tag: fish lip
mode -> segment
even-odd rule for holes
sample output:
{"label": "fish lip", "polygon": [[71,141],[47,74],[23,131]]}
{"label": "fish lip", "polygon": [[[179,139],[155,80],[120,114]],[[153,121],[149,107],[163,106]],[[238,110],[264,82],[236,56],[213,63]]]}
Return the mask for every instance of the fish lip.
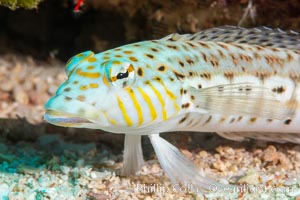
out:
{"label": "fish lip", "polygon": [[73,114],[62,112],[55,110],[48,109],[44,115],[44,120],[50,123],[57,125],[71,126],[73,125],[87,123],[92,123],[90,120],[79,117]]}

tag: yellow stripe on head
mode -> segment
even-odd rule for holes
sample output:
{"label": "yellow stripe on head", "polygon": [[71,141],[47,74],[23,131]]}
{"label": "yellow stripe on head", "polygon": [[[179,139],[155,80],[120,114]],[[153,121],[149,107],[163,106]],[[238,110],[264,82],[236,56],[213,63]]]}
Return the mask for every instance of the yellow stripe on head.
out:
{"label": "yellow stripe on head", "polygon": [[103,83],[107,86],[109,86],[109,83],[106,77],[107,76],[103,76],[102,80],[103,78]]}
{"label": "yellow stripe on head", "polygon": [[92,73],[93,72],[83,72],[81,69],[77,69],[76,72],[76,74],[84,77],[91,78],[99,78],[100,77],[100,73],[96,72]]}
{"label": "yellow stripe on head", "polygon": [[143,116],[142,109],[132,89],[127,89],[127,91],[129,94],[133,102],[134,106],[136,109],[138,116],[138,121],[139,119],[138,125],[141,125],[143,122]]}
{"label": "yellow stripe on head", "polygon": [[176,110],[177,112],[179,109],[179,107],[176,101],[177,97],[177,96],[172,93],[165,85],[163,81],[160,79],[156,79],[158,78],[154,79],[159,82],[164,88],[164,91],[165,89],[167,95],[171,100],[173,103]]}
{"label": "yellow stripe on head", "polygon": [[117,99],[119,107],[122,113],[123,117],[125,121],[128,126],[132,126],[133,123],[131,119],[130,118],[130,117],[127,113],[125,106],[121,99],[117,96]]}
{"label": "yellow stripe on head", "polygon": [[116,125],[117,125],[117,123],[115,119],[109,118],[106,112],[102,111],[102,112],[105,117],[111,124]]}
{"label": "yellow stripe on head", "polygon": [[162,116],[163,120],[166,120],[167,119],[167,115],[165,107],[165,103],[159,91],[149,82],[147,82],[147,83],[153,91],[157,97],[161,104],[162,108]]}
{"label": "yellow stripe on head", "polygon": [[138,90],[141,94],[143,98],[147,104],[149,108],[151,117],[152,117],[152,120],[155,120],[157,116],[157,114],[154,106],[153,105],[151,100],[149,96],[144,92],[142,88],[138,87]]}

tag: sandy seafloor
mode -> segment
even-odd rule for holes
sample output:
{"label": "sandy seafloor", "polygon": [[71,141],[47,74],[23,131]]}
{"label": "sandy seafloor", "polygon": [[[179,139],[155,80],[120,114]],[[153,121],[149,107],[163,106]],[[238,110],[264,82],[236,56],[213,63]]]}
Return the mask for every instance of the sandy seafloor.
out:
{"label": "sandy seafloor", "polygon": [[0,61],[0,199],[96,199],[222,199],[300,199],[300,147],[293,144],[280,144],[257,141],[235,142],[220,138],[215,134],[193,133],[168,133],[163,135],[173,144],[179,147],[184,154],[195,163],[200,170],[224,183],[234,183],[243,187],[238,191],[229,191],[224,188],[216,188],[212,186],[211,191],[196,194],[189,191],[189,187],[181,187],[181,191],[175,190],[160,166],[147,139],[143,139],[143,145],[146,163],[140,172],[135,176],[125,177],[121,175],[123,139],[121,135],[110,134],[99,131],[81,129],[59,128],[46,124],[42,119],[43,105],[48,98],[55,93],[58,86],[65,78],[63,67],[60,62],[40,63],[29,57],[3,56]]}

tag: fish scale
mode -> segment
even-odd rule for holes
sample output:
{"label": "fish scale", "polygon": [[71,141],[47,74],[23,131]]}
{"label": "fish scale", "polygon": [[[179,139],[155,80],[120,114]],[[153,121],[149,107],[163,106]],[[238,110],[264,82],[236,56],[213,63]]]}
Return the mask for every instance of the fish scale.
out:
{"label": "fish scale", "polygon": [[143,163],[141,140],[141,135],[148,135],[162,167],[173,182],[187,183],[192,184],[195,188],[209,189],[211,184],[218,184],[214,180],[200,173],[188,159],[183,156],[177,148],[159,136],[159,133],[175,131],[216,132],[223,137],[234,140],[241,140],[252,138],[270,141],[300,143],[300,128],[298,124],[300,120],[300,36],[294,32],[285,32],[279,29],[274,30],[265,27],[249,29],[234,27],[222,27],[206,30],[200,33],[183,35],[172,34],[161,39],[140,42],[126,45],[97,54],[89,51],[78,54],[69,60],[66,67],[67,80],[59,87],[55,95],[45,105],[46,113],[44,119],[55,125],[99,129],[115,133],[125,133],[124,156],[124,174],[132,174],[139,170]]}

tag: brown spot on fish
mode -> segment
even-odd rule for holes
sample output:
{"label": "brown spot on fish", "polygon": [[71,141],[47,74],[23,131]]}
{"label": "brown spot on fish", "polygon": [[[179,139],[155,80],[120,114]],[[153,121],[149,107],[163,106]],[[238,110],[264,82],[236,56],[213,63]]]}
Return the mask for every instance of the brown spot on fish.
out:
{"label": "brown spot on fish", "polygon": [[228,55],[232,58],[232,62],[236,65],[238,64],[238,60],[235,56],[235,55],[231,53],[231,54]]}
{"label": "brown spot on fish", "polygon": [[154,56],[150,54],[146,54],[144,55],[151,59],[154,59]]}
{"label": "brown spot on fish", "polygon": [[154,52],[158,52],[158,49],[154,48],[150,48],[150,50]]}
{"label": "brown spot on fish", "polygon": [[193,72],[190,71],[189,74],[189,76],[193,76]]}
{"label": "brown spot on fish", "polygon": [[174,80],[174,78],[170,77],[169,78],[172,83]]}
{"label": "brown spot on fish", "polygon": [[251,57],[243,54],[240,54],[239,56],[241,60],[243,60],[247,62],[248,63],[250,63],[252,59]]}
{"label": "brown spot on fish", "polygon": [[274,89],[273,87],[272,92],[280,94],[284,92],[285,92],[286,88],[285,90],[285,87],[281,86],[275,88]]}
{"label": "brown spot on fish", "polygon": [[185,109],[189,107],[191,105],[188,103],[184,103],[186,104],[182,104],[181,107],[181,108]]}
{"label": "brown spot on fish", "polygon": [[178,50],[178,47],[174,45],[167,45],[167,47],[171,49]]}
{"label": "brown spot on fish", "polygon": [[245,91],[251,91],[252,90],[251,86],[247,85],[245,89]]}
{"label": "brown spot on fish", "polygon": [[177,78],[177,79],[181,79],[181,80],[185,78],[185,75],[182,74],[176,71],[173,71],[173,72]]}
{"label": "brown spot on fish", "polygon": [[198,84],[198,89],[201,89],[202,87],[202,85],[200,84]]}
{"label": "brown spot on fish", "polygon": [[212,118],[211,114],[203,124],[204,125],[208,124],[211,120]]}
{"label": "brown spot on fish", "polygon": [[224,74],[225,78],[229,79],[227,80],[232,80],[234,76],[233,72],[225,72]]}
{"label": "brown spot on fish", "polygon": [[268,64],[273,65],[275,63],[276,59],[274,56],[265,56],[265,58]]}
{"label": "brown spot on fish", "polygon": [[139,76],[143,76],[144,74],[143,70],[140,66],[137,71],[137,73]]}
{"label": "brown spot on fish", "polygon": [[123,56],[118,54],[114,56],[117,58],[122,58]]}
{"label": "brown spot on fish", "polygon": [[159,82],[161,81],[161,78],[159,77],[154,77],[154,81],[155,80]]}
{"label": "brown spot on fish", "polygon": [[165,67],[165,66],[160,66],[159,65],[158,70],[163,72],[163,70],[164,72],[166,68]]}
{"label": "brown spot on fish", "polygon": [[187,118],[187,116],[184,116],[178,123],[180,124],[184,122]]}
{"label": "brown spot on fish", "polygon": [[191,99],[194,100],[195,100],[195,96],[191,95]]}
{"label": "brown spot on fish", "polygon": [[273,119],[267,119],[267,120],[269,123],[273,121]]}
{"label": "brown spot on fish", "polygon": [[219,49],[217,50],[219,54],[222,59],[225,59],[225,54],[222,52],[224,51],[222,51]]}
{"label": "brown spot on fish", "polygon": [[256,50],[259,51],[266,49],[262,47],[263,46],[255,45]]}
{"label": "brown spot on fish", "polygon": [[270,49],[274,52],[279,52],[279,49],[274,47]]}
{"label": "brown spot on fish", "polygon": [[134,62],[137,62],[139,60],[137,58],[133,57],[129,57],[130,60]]}
{"label": "brown spot on fish", "polygon": [[211,79],[211,74],[209,73],[204,73],[200,74],[200,77],[203,78],[207,79]]}
{"label": "brown spot on fish", "polygon": [[183,88],[180,89],[180,93],[182,96],[183,92]]}
{"label": "brown spot on fish", "polygon": [[229,123],[231,123],[232,124],[235,120],[235,118],[232,118]]}
{"label": "brown spot on fish", "polygon": [[70,89],[72,88],[68,87],[63,90],[64,92],[68,92],[72,90]]}
{"label": "brown spot on fish", "polygon": [[255,77],[260,78],[258,79],[262,82],[264,82],[264,81],[268,76],[269,78],[271,74],[268,72],[266,72],[256,71],[254,74]]}
{"label": "brown spot on fish", "polygon": [[228,46],[227,45],[227,44],[220,42],[216,43],[221,47],[226,50],[229,50]]}
{"label": "brown spot on fish", "polygon": [[197,47],[196,46],[190,42],[187,42],[187,44],[193,48]]}
{"label": "brown spot on fish", "polygon": [[283,122],[285,123],[283,124],[288,125],[293,121],[291,119],[288,119]]}
{"label": "brown spot on fish", "polygon": [[300,75],[294,73],[290,73],[289,75],[290,79],[291,79],[295,82],[296,82],[300,81]]}
{"label": "brown spot on fish", "polygon": [[245,49],[242,45],[234,43],[232,43],[230,44],[242,50],[246,50]]}
{"label": "brown spot on fish", "polygon": [[255,59],[261,59],[261,56],[256,52],[253,54]]}
{"label": "brown spot on fish", "polygon": [[73,83],[74,85],[78,84],[78,81],[74,81]]}
{"label": "brown spot on fish", "polygon": [[191,65],[195,64],[194,63],[194,61],[189,58],[185,60],[187,61],[186,62],[190,64]]}
{"label": "brown spot on fish", "polygon": [[203,58],[205,62],[208,62],[207,57],[205,53],[201,52]]}
{"label": "brown spot on fish", "polygon": [[237,119],[237,121],[241,121],[243,117],[241,116],[240,115]]}
{"label": "brown spot on fish", "polygon": [[276,58],[275,61],[282,69],[283,67],[283,59],[279,58]]}
{"label": "brown spot on fish", "polygon": [[210,62],[214,68],[218,67],[219,65],[218,61],[216,60],[211,60]]}
{"label": "brown spot on fish", "polygon": [[182,68],[183,66],[184,68],[184,63],[182,61],[178,61],[178,62]]}
{"label": "brown spot on fish", "polygon": [[291,54],[287,53],[286,52],[287,56],[287,61],[290,62],[293,60],[293,56]]}
{"label": "brown spot on fish", "polygon": [[220,119],[220,123],[223,123],[226,119],[227,118],[223,117]]}
{"label": "brown spot on fish", "polygon": [[122,53],[128,54],[132,54],[134,52],[130,51],[125,51]]}
{"label": "brown spot on fish", "polygon": [[73,100],[72,99],[72,98],[67,96],[66,96],[63,98],[67,101]]}
{"label": "brown spot on fish", "polygon": [[252,117],[251,119],[250,117],[250,122],[253,123],[258,119],[256,117]]}
{"label": "brown spot on fish", "polygon": [[199,41],[198,43],[203,47],[207,49],[209,49],[210,48],[208,44],[204,42]]}

